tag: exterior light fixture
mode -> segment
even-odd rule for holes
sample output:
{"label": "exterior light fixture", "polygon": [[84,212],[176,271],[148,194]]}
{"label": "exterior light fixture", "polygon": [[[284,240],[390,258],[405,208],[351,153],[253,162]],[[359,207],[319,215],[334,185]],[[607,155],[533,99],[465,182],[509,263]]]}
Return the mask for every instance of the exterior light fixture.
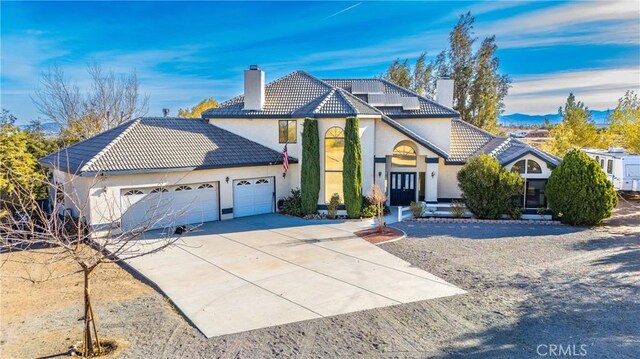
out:
{"label": "exterior light fixture", "polygon": [[286,172],[283,172],[282,177],[285,178],[286,176]]}
{"label": "exterior light fixture", "polygon": [[380,170],[378,173],[379,178],[380,177],[382,176],[382,172]]}
{"label": "exterior light fixture", "polygon": [[434,178],[435,176],[435,171],[432,171],[431,173],[431,177]]}
{"label": "exterior light fixture", "polygon": [[228,183],[229,183],[230,178],[228,176],[225,178],[225,182]]}

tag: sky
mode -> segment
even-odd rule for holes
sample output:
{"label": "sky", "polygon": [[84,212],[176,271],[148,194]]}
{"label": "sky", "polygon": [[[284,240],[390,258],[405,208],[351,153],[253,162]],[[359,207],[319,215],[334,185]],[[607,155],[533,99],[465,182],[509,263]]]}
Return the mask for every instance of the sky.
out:
{"label": "sky", "polygon": [[470,11],[476,18],[474,33],[480,39],[494,34],[499,48],[500,72],[511,76],[513,83],[505,102],[505,113],[547,114],[556,112],[571,91],[592,109],[611,109],[628,89],[640,92],[640,1],[501,1],[467,2],[460,1],[392,2],[119,2],[0,2],[0,107],[11,111],[22,124],[41,117],[31,99],[43,73],[52,65],[60,65],[68,78],[84,89],[89,85],[86,64],[95,62],[118,73],[137,72],[141,92],[150,96],[148,115],[162,115],[162,108],[169,108],[174,116],[179,108],[190,107],[210,96],[221,102],[242,93],[242,71],[252,64],[259,64],[269,82],[296,70],[304,70],[322,78],[379,76],[395,58],[415,60],[425,50],[430,58],[447,47],[449,33],[461,14]]}

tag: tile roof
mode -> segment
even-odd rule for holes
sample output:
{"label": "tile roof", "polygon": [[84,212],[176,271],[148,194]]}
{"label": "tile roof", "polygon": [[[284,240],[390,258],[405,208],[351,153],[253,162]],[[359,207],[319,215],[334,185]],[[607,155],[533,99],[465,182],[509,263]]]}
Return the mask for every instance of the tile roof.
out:
{"label": "tile roof", "polygon": [[[395,118],[459,117],[458,113],[433,101],[383,79],[335,79],[321,80],[303,71],[296,71],[265,85],[265,103],[262,110],[244,110],[244,96],[238,96],[220,104],[218,108],[209,109],[203,113],[203,118],[268,117],[342,117],[362,115],[378,115],[383,114]],[[400,105],[392,106],[373,106],[368,104],[368,95],[361,91],[376,92],[376,96],[380,97],[380,90],[383,95],[396,95]],[[414,102],[414,98],[420,109],[404,110],[401,102]],[[355,97],[362,100],[362,104],[354,105],[349,103],[348,96]],[[409,96],[413,101],[400,101]],[[358,88],[353,93],[354,82]]]}
{"label": "tile roof", "polygon": [[419,105],[419,110],[404,110],[402,106],[381,107],[375,107],[382,113],[392,118],[417,118],[440,117],[459,117],[458,112],[439,104],[434,101],[384,79],[324,79],[324,81],[330,85],[341,88],[346,91],[353,94],[365,102],[369,101],[368,95],[361,93],[365,90],[370,91],[378,91],[381,87],[384,94],[395,94],[404,97],[413,97],[418,99]]}
{"label": "tile roof", "polygon": [[455,163],[460,164],[464,163],[470,158],[479,154],[488,154],[496,158],[502,165],[506,165],[527,154],[532,154],[543,160],[548,164],[555,167],[560,163],[560,158],[552,155],[535,147],[518,140],[511,138],[496,136],[461,120],[452,120],[450,153],[446,161],[451,164]]}
{"label": "tile roof", "polygon": [[209,109],[203,113],[203,118],[266,117],[280,118],[285,117],[344,117],[362,115],[377,115],[381,114],[372,106],[354,106],[346,99],[344,91],[334,87],[319,79],[303,71],[297,71],[292,73],[265,85],[265,103],[262,110],[244,110],[244,96],[238,96],[220,104],[217,108]]}
{"label": "tile roof", "polygon": [[[141,118],[133,120],[45,157],[40,160],[42,164],[52,166],[71,173],[81,174],[86,173],[90,174],[102,172],[146,172],[236,167],[265,165],[282,163],[282,157],[279,152],[210,124],[200,119],[166,118]],[[289,157],[290,162],[296,163],[297,159]]]}

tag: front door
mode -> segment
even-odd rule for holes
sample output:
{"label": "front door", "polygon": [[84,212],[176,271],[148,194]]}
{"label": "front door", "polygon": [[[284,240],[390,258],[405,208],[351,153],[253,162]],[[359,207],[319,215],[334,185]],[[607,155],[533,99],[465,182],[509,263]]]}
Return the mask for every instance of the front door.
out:
{"label": "front door", "polygon": [[390,202],[391,206],[407,206],[413,201],[415,201],[416,187],[416,173],[405,173],[391,172]]}

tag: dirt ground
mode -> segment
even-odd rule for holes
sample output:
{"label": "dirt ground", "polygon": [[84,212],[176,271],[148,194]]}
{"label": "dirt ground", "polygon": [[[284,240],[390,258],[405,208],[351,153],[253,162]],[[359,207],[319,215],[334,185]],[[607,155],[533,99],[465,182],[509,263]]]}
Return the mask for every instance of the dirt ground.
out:
{"label": "dirt ground", "polygon": [[[410,222],[397,225],[409,235],[405,240],[379,245],[384,249],[466,290],[467,294],[313,320],[207,339],[183,318],[162,295],[121,268],[112,265],[95,274],[93,291],[99,330],[103,335],[120,341],[124,346],[116,357],[137,358],[199,357],[203,358],[328,357],[351,358],[355,357],[410,358],[466,356],[476,357],[531,358],[548,352],[550,345],[570,346],[577,354],[584,348],[587,357],[640,358],[640,232],[640,201],[622,202],[613,218],[600,227],[591,229],[560,226],[511,226],[434,224]],[[10,278],[0,278],[0,358],[16,358],[50,356],[66,352],[69,346],[80,338],[81,318],[82,279],[80,275],[42,284],[35,284]],[[0,269],[3,275],[18,273],[20,269],[6,265]]]}

